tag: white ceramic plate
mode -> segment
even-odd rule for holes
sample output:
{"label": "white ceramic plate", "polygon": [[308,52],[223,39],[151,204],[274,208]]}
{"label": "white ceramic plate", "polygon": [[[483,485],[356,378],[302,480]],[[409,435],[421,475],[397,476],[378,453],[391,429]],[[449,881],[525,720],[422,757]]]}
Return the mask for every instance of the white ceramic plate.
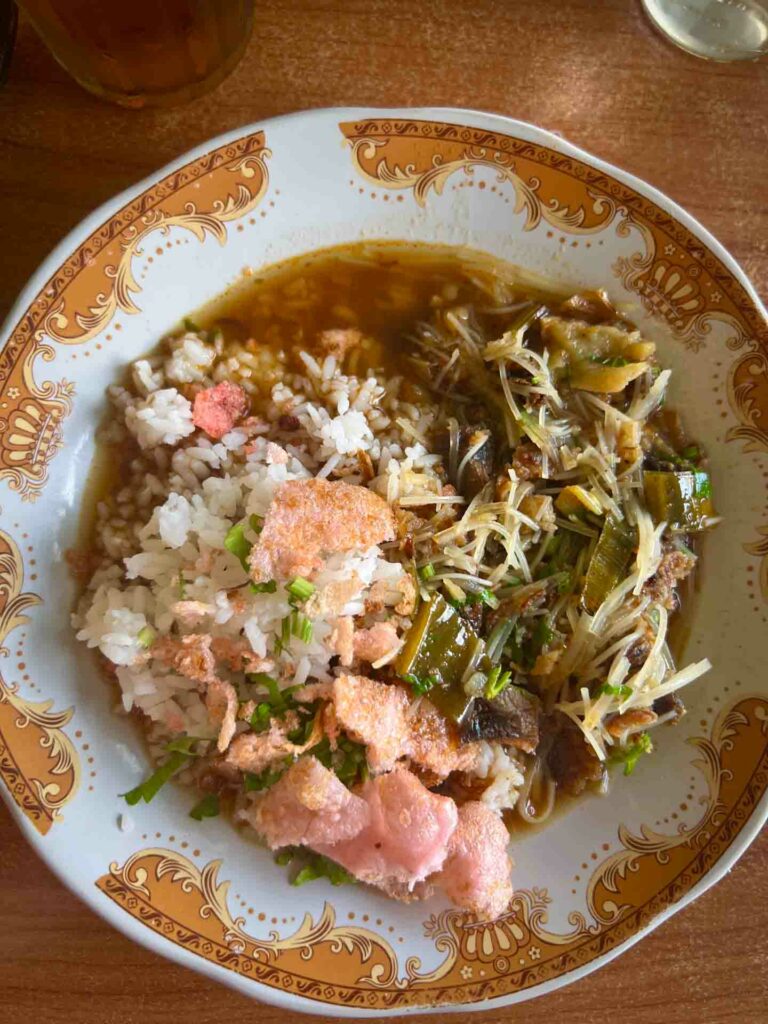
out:
{"label": "white ceramic plate", "polygon": [[[66,884],[115,927],[161,954],[266,1002],[336,1016],[402,1013],[415,1008],[500,1006],[532,997],[579,978],[616,955],[723,875],[753,838],[768,814],[768,695],[763,646],[768,605],[768,525],[764,503],[768,430],[768,333],[764,311],[743,273],[717,242],[681,208],[645,184],[531,125],[471,111],[338,109],[303,113],[239,130],[205,144],[94,212],[54,251],[28,284],[3,329],[0,378],[0,641],[7,649],[0,686],[0,787],[27,838]],[[657,751],[628,779],[617,777],[607,798],[589,800],[515,846],[517,894],[509,914],[491,926],[473,924],[441,902],[398,905],[363,887],[289,886],[273,860],[219,819],[198,823],[187,817],[193,796],[170,785],[148,806],[132,809],[133,832],[117,828],[124,793],[147,772],[141,736],[110,710],[114,699],[68,628],[73,590],[62,555],[77,539],[79,507],[108,382],[184,315],[252,269],[314,248],[363,238],[411,239],[471,245],[577,286],[606,286],[614,298],[632,303],[638,323],[659,344],[661,360],[675,370],[674,399],[711,457],[721,526],[707,542],[703,580],[687,655],[711,658],[716,668],[688,693],[689,713],[677,728],[661,730]]]}

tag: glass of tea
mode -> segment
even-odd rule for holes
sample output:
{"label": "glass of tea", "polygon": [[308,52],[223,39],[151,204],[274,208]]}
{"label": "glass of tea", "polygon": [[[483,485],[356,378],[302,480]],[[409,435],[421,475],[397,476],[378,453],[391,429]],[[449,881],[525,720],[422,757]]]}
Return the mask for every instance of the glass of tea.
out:
{"label": "glass of tea", "polygon": [[220,83],[238,63],[247,45],[253,25],[254,0],[19,0],[20,5],[58,62],[86,89],[105,99],[130,107],[179,104],[202,94]]}

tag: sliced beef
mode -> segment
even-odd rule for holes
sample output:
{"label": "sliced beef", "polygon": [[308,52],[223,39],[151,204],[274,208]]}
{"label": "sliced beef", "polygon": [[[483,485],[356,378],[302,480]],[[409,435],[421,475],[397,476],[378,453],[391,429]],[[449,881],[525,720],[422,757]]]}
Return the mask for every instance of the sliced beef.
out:
{"label": "sliced beef", "polygon": [[548,727],[551,731],[547,763],[551,775],[562,790],[573,795],[578,795],[591,783],[599,782],[603,779],[605,767],[594,751],[587,743],[580,729],[565,715],[557,712],[549,720]]}
{"label": "sliced beef", "polygon": [[475,698],[469,716],[462,725],[461,737],[464,741],[483,740],[496,740],[508,743],[528,752],[533,752],[539,744],[539,727],[540,701],[520,686],[510,685],[494,699]]}

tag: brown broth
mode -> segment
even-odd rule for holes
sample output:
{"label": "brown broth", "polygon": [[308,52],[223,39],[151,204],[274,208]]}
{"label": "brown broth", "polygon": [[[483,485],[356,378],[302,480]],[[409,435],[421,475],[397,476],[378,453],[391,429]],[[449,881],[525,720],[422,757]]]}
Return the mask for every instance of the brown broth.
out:
{"label": "brown broth", "polygon": [[416,322],[429,319],[437,308],[467,303],[482,309],[525,298],[561,295],[529,273],[473,250],[398,242],[367,242],[316,251],[255,272],[189,317],[201,329],[221,329],[226,343],[237,343],[254,352],[266,346],[296,369],[295,354],[303,348],[311,348],[319,331],[334,328],[355,327],[369,338],[344,361],[344,372],[363,374],[369,367],[394,373],[403,372],[401,358],[410,352],[409,334]]}

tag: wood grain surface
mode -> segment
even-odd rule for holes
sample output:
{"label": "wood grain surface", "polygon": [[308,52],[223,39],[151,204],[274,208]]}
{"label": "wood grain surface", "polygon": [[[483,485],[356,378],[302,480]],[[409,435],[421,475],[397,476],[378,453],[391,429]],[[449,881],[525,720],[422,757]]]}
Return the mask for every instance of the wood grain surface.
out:
{"label": "wood grain surface", "polygon": [[[291,0],[258,0],[255,33],[241,66],[215,93],[184,108],[130,112],[104,105],[76,87],[22,22],[8,82],[0,91],[0,310],[3,317],[24,282],[57,241],[95,206],[200,141],[239,125],[305,107],[333,105],[458,105],[491,110],[533,121],[642,177],[681,203],[722,241],[744,267],[765,299],[768,283],[768,64],[708,64],[673,49],[651,30],[634,0]],[[287,1024],[307,1018],[259,1005],[150,954],[116,933],[64,889],[28,848],[3,806],[0,810],[0,1024],[32,1019],[40,1024],[150,1024],[183,1020],[206,1024],[231,1019]],[[581,982],[530,1003],[474,1017],[477,1021],[586,1024],[611,1019],[625,1024],[765,1024],[768,1020],[768,835],[763,834],[726,879],[615,962]],[[438,1014],[432,1022],[461,1019]]]}

